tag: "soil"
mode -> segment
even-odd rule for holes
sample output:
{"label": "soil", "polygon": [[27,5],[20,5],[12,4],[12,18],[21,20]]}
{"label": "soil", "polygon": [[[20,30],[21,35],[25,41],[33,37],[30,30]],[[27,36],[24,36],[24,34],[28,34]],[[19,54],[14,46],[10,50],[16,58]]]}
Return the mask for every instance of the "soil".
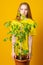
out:
{"label": "soil", "polygon": [[[23,60],[30,59],[26,57],[28,56],[22,55],[21,58],[21,60]],[[18,56],[15,58],[20,60],[20,56]]]}

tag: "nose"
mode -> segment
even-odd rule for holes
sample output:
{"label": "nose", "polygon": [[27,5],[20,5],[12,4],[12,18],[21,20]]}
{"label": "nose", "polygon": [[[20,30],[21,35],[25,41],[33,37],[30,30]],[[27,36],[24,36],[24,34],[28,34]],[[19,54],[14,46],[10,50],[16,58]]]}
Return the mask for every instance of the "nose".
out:
{"label": "nose", "polygon": [[25,14],[25,10],[23,10],[24,15]]}

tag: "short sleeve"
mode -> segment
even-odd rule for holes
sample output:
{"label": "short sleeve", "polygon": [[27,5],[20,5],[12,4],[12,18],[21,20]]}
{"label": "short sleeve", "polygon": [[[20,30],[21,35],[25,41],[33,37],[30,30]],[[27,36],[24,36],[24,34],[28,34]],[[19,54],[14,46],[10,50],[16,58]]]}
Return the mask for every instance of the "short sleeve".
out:
{"label": "short sleeve", "polygon": [[37,25],[36,21],[32,20],[33,19],[28,19],[28,23],[32,26],[31,28],[30,35],[37,35]]}
{"label": "short sleeve", "polygon": [[37,35],[36,28],[34,28],[32,27],[30,34],[31,35]]}

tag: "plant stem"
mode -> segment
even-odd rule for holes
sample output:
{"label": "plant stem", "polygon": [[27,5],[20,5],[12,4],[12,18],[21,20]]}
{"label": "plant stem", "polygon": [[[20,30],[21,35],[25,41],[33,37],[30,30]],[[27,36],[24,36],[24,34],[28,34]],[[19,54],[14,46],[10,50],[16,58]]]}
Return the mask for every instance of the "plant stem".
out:
{"label": "plant stem", "polygon": [[21,42],[20,44],[20,61],[22,59],[21,54],[21,50],[22,52],[21,47]]}

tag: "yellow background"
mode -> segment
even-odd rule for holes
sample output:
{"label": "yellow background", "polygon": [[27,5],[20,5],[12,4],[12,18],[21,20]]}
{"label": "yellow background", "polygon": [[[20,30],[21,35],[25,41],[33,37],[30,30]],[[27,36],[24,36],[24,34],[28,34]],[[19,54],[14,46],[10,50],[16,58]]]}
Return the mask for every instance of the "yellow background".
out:
{"label": "yellow background", "polygon": [[16,17],[17,11],[18,8],[20,3],[22,2],[26,2],[25,1],[29,3],[30,5],[31,10],[33,19],[35,19],[35,21],[36,21],[38,25],[37,30],[37,35],[33,37],[32,51],[32,57],[30,63],[30,65],[43,65],[43,7],[42,9],[43,5],[43,0],[0,0],[0,65],[15,65],[15,63],[11,56],[11,42],[10,41],[4,42],[3,43],[3,38],[7,36],[7,34],[6,34],[8,30],[8,29],[5,28],[3,24],[5,24],[3,23],[9,20],[12,20]]}

